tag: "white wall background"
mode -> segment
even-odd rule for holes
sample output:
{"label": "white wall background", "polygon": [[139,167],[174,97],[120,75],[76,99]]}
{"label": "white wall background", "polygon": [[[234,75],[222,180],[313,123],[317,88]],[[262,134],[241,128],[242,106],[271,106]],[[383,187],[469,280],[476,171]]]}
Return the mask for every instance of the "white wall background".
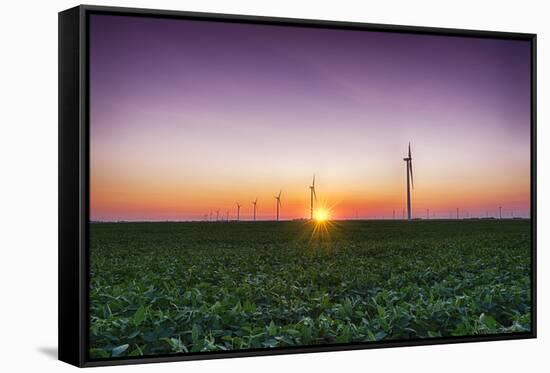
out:
{"label": "white wall background", "polygon": [[[57,12],[78,4],[74,1],[29,1],[3,1],[0,16],[0,316],[0,369],[4,372],[31,371],[68,371],[74,368],[56,360],[57,346]],[[539,338],[535,340],[466,344],[264,357],[119,367],[109,371],[164,372],[184,369],[188,372],[223,372],[354,371],[491,372],[531,372],[547,370],[550,366],[549,317],[548,287],[550,278],[550,258],[546,250],[550,240],[548,232],[550,206],[547,185],[549,170],[550,129],[546,126],[550,114],[544,103],[549,102],[550,26],[545,1],[470,0],[334,1],[267,0],[119,1],[92,1],[94,4],[257,15],[491,30],[538,33],[538,137],[539,245],[538,252]]]}

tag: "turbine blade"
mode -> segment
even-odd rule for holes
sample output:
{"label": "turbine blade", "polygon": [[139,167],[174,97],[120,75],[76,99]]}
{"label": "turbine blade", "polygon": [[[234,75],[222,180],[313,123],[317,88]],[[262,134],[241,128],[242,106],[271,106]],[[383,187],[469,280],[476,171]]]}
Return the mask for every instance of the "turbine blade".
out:
{"label": "turbine blade", "polygon": [[409,167],[411,179],[411,183],[413,190],[414,188],[414,181],[413,174],[412,159],[409,162]]}
{"label": "turbine blade", "polygon": [[408,152],[408,158],[411,158],[411,150],[410,143],[409,141]]}
{"label": "turbine blade", "polygon": [[312,189],[315,201],[317,201],[317,198],[315,189],[314,188]]}
{"label": "turbine blade", "polygon": [[312,186],[315,187],[315,175],[314,173],[313,178]]}

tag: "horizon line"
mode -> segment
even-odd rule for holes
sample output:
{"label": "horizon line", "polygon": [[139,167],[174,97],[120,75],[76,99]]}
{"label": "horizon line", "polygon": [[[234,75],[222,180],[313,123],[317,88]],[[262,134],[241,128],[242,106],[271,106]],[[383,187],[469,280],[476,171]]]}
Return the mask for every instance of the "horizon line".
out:
{"label": "horizon line", "polygon": [[[88,223],[255,223],[278,222],[306,222],[315,221],[315,219],[303,218],[297,218],[293,219],[282,219],[278,220],[274,219],[264,220],[238,220],[234,219],[228,220],[209,221],[205,220],[89,220]],[[490,216],[488,217],[464,217],[456,218],[446,217],[430,217],[432,218],[420,217],[412,218],[413,221],[446,221],[469,220],[531,220],[531,216],[527,216],[501,217]],[[336,219],[330,219],[329,221],[394,221],[410,221],[406,218],[378,217],[374,217],[372,218],[358,218]]]}

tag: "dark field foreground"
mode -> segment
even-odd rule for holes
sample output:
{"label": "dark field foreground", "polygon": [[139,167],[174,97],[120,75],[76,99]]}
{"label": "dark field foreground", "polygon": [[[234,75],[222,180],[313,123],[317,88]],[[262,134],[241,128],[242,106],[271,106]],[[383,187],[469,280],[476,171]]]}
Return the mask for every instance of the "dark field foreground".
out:
{"label": "dark field foreground", "polygon": [[356,221],[334,222],[313,234],[314,224],[303,222],[177,223],[102,223],[91,224],[90,357],[127,356],[320,344],[519,332],[530,331],[530,220],[481,221]]}

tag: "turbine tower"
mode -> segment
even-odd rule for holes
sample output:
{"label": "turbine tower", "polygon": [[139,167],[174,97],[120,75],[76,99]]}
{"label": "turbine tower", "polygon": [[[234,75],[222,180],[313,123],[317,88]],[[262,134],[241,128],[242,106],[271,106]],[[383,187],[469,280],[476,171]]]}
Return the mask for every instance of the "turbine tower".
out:
{"label": "turbine tower", "polygon": [[219,216],[220,210],[218,210],[220,209],[216,210],[216,221],[220,220],[219,219]]}
{"label": "turbine tower", "polygon": [[407,182],[407,214],[409,222],[412,218],[411,205],[411,197],[410,193],[411,185],[414,190],[413,172],[412,163],[411,149],[410,147],[410,143],[409,141],[408,153],[408,157],[402,159],[406,162]]}
{"label": "turbine tower", "polygon": [[309,186],[310,190],[310,219],[313,220],[314,208],[314,197],[315,199],[315,203],[317,200],[316,196],[315,183],[315,175],[314,173],[313,178],[312,184],[313,185]]}
{"label": "turbine tower", "polygon": [[281,195],[282,191],[281,189],[279,193],[276,197],[275,195],[276,203],[276,220],[279,221],[279,217],[281,204]]}
{"label": "turbine tower", "polygon": [[256,221],[256,214],[257,202],[258,198],[256,196],[256,198],[252,203],[254,207],[253,208],[253,220]]}
{"label": "turbine tower", "polygon": [[238,202],[236,203],[237,207],[237,221],[241,220],[240,219],[240,210],[241,206]]}

